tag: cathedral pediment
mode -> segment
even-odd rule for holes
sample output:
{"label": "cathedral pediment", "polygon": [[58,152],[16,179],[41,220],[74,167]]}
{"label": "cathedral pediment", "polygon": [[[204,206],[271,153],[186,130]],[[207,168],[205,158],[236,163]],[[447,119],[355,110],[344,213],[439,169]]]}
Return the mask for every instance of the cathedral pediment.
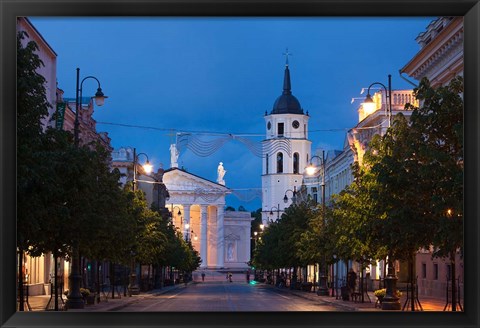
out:
{"label": "cathedral pediment", "polygon": [[171,168],[173,169],[166,170],[163,177],[163,181],[171,194],[176,192],[192,194],[202,198],[209,198],[224,195],[231,192],[227,187],[182,170],[177,168]]}

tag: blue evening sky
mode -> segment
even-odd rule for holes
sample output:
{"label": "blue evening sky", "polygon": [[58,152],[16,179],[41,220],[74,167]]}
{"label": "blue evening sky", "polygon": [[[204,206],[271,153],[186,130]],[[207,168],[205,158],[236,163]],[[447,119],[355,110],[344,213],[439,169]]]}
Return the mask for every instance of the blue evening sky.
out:
{"label": "blue evening sky", "polygon": [[[169,145],[176,139],[171,133],[197,131],[247,135],[250,140],[260,143],[265,135],[264,113],[271,112],[275,99],[282,94],[286,47],[291,55],[289,59],[293,94],[310,116],[309,128],[313,151],[318,148],[326,150],[342,149],[346,131],[358,122],[357,110],[360,99],[351,104],[351,98],[366,96],[360,94],[361,89],[375,82],[388,83],[387,75],[392,74],[392,89],[410,89],[411,85],[402,79],[398,72],[420,50],[415,38],[426,29],[434,17],[344,18],[340,17],[286,18],[175,18],[171,17],[129,18],[28,17],[58,55],[57,62],[57,84],[67,98],[75,98],[76,68],[80,68],[81,78],[92,75],[99,79],[104,92],[108,97],[104,106],[95,108],[94,118],[98,121],[97,130],[108,132],[114,148],[129,146],[147,154],[157,169],[161,162],[165,170],[170,167]],[[206,157],[199,156],[186,148],[180,153],[179,164],[190,172],[212,181],[216,180],[218,163],[222,161],[227,172],[225,178],[227,187],[239,190],[246,196],[248,189],[261,188],[261,159],[253,154],[243,143],[232,139],[216,152]],[[259,197],[249,202],[230,194],[227,198],[227,205],[255,210],[262,206]],[[86,80],[83,86],[83,96],[90,96],[96,92],[96,81]],[[200,136],[206,140],[221,140],[222,136]]]}

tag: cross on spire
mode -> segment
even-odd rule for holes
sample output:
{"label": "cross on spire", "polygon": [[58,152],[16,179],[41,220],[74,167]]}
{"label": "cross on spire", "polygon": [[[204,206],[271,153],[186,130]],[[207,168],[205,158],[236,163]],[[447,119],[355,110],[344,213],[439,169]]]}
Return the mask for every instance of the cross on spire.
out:
{"label": "cross on spire", "polygon": [[293,55],[292,54],[288,52],[288,48],[286,48],[286,52],[282,54],[286,56],[286,66],[287,66],[289,65],[288,58],[289,55]]}

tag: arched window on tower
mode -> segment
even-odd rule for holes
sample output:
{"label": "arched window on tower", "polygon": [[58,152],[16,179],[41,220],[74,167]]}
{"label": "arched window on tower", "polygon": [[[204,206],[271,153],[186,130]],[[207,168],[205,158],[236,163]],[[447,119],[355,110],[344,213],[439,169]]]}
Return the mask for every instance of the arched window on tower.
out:
{"label": "arched window on tower", "polygon": [[278,154],[277,152],[277,173],[283,173],[283,153],[279,152]]}
{"label": "arched window on tower", "polygon": [[269,156],[270,155],[266,154],[266,174],[269,174]]}
{"label": "arched window on tower", "polygon": [[295,174],[299,174],[299,155],[298,153],[294,153],[293,158],[293,173]]}

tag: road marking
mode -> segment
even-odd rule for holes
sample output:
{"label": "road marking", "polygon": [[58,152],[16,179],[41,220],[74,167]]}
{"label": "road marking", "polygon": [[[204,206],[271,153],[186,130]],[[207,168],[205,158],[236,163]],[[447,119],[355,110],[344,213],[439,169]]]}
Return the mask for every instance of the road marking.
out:
{"label": "road marking", "polygon": [[174,298],[175,297],[181,293],[182,292],[178,292],[178,293],[168,297],[168,299]]}
{"label": "road marking", "polygon": [[276,294],[281,297],[286,299],[290,299],[290,297],[285,296],[278,293]]}

